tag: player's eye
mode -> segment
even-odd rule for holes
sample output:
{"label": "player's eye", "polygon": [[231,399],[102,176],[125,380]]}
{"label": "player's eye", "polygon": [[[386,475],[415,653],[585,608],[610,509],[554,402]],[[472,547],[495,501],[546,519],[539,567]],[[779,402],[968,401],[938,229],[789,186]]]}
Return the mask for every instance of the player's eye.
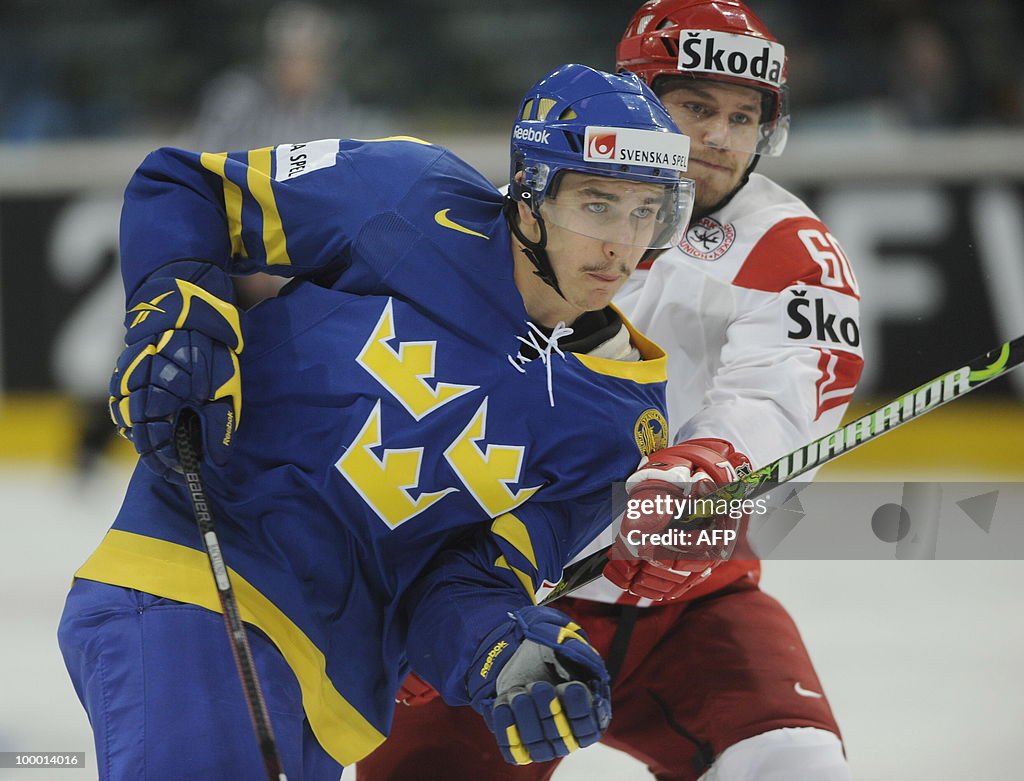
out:
{"label": "player's eye", "polygon": [[684,108],[686,109],[699,118],[705,118],[709,113],[707,106],[699,103],[690,102],[684,104]]}
{"label": "player's eye", "polygon": [[731,120],[732,124],[740,126],[747,126],[754,123],[753,117],[748,114],[738,112],[731,115]]}
{"label": "player's eye", "polygon": [[638,207],[631,212],[632,216],[638,219],[647,219],[654,215],[655,211],[652,207],[648,207]]}
{"label": "player's eye", "polygon": [[584,205],[584,208],[589,212],[593,214],[605,214],[608,210],[608,204],[601,202],[592,202]]}

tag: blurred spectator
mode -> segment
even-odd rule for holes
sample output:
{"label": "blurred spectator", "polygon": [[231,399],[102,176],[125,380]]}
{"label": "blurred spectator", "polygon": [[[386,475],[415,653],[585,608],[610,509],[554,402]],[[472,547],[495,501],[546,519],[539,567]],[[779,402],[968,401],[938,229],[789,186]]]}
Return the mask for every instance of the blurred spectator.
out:
{"label": "blurred spectator", "polygon": [[382,134],[384,122],[353,104],[345,90],[338,53],[345,32],[335,13],[317,5],[290,0],[271,8],[264,23],[264,61],[257,71],[231,70],[216,78],[205,90],[194,130],[196,148],[221,151],[254,148],[279,143],[338,137],[374,137]]}
{"label": "blurred spectator", "polygon": [[20,41],[12,41],[9,33],[0,37],[0,47],[10,44],[0,58],[0,138],[16,142],[63,139],[78,137],[101,137],[115,134],[121,129],[125,108],[117,94],[104,88],[103,74],[93,61],[77,52],[65,52],[61,58],[51,58]]}
{"label": "blurred spectator", "polygon": [[[385,6],[371,4],[313,5],[306,2],[177,0],[173,3],[126,3],[121,0],[10,0],[0,3],[0,138],[15,140],[80,138],[132,133],[179,136],[177,143],[218,151],[326,137],[387,135],[385,124],[364,106],[402,92],[402,110],[419,124],[463,131],[506,124],[505,108],[535,71],[570,60],[608,67],[607,54],[597,43],[619,35],[627,20],[621,0],[524,0],[513,5],[462,0],[392,0]],[[843,0],[827,3],[804,0],[753,0],[757,13],[791,43],[793,101],[802,119],[798,129],[816,125],[850,128],[876,120],[913,126],[1021,124],[1024,87],[1021,58],[1024,5],[1020,0]],[[181,139],[182,121],[196,111],[197,95],[202,106],[189,138]],[[246,67],[240,58],[252,56],[258,61]],[[346,60],[366,67],[345,69]],[[949,105],[957,92],[964,101]]]}
{"label": "blurred spectator", "polygon": [[[195,148],[212,151],[244,150],[281,143],[340,137],[372,138],[386,135],[384,120],[353,104],[344,86],[340,50],[345,34],[341,21],[335,13],[327,8],[298,0],[288,0],[270,8],[263,25],[264,60],[257,70],[232,69],[217,77],[204,91],[191,142]],[[276,294],[287,279],[258,273],[234,280],[240,306],[247,307]]]}
{"label": "blurred spectator", "polygon": [[916,128],[931,128],[965,124],[971,118],[972,98],[971,91],[966,88],[969,76],[965,59],[960,57],[957,44],[937,22],[925,16],[916,16],[905,19],[897,28],[894,43],[890,48],[888,98],[898,120]]}

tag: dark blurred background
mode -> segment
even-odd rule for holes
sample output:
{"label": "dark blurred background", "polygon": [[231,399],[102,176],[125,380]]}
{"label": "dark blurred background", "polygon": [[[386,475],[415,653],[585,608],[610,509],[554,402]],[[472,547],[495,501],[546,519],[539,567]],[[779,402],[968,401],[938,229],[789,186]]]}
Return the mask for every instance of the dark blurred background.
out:
{"label": "dark blurred background", "polygon": [[[15,141],[104,137],[113,135],[185,132],[197,116],[210,83],[225,73],[266,69],[268,56],[268,17],[280,4],[259,0],[242,3],[219,0],[4,0],[0,5],[0,139]],[[803,127],[953,127],[1021,124],[1024,119],[1024,60],[1021,55],[1024,4],[1017,0],[863,0],[859,2],[822,2],[818,0],[761,0],[751,4],[785,44],[790,56],[794,115]],[[332,79],[356,104],[371,111],[398,112],[421,126],[483,127],[506,118],[524,88],[540,74],[563,62],[576,61],[611,69],[613,46],[637,4],[620,0],[518,0],[514,3],[471,0],[389,0],[377,3],[327,3],[338,23],[327,57]]]}
{"label": "dark blurred background", "polygon": [[[391,0],[369,3],[286,0],[0,0],[0,431],[0,459],[88,463],[110,447],[105,385],[122,339],[123,296],[118,273],[118,215],[123,187],[148,150],[163,144],[220,152],[322,138],[414,135],[450,147],[499,185],[507,179],[509,126],[522,93],[540,76],[566,61],[613,69],[614,49],[639,0]],[[788,50],[793,132],[784,156],[761,161],[758,168],[804,198],[841,242],[861,283],[861,323],[866,365],[855,402],[879,403],[1024,332],[1024,4],[1019,0],[748,0]],[[1011,426],[1024,433],[1023,370],[930,418],[942,441],[981,438],[984,467],[1024,473],[1024,450],[1009,462],[986,444]],[[905,436],[891,441],[908,443],[910,459],[943,452]]]}

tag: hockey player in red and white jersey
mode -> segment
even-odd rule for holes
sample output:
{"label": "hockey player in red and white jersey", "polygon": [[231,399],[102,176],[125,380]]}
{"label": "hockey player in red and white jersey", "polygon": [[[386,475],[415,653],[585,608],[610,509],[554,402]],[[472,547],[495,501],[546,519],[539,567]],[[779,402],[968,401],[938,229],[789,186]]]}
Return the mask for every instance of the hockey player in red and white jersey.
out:
{"label": "hockey player in red and white jersey", "polygon": [[[633,490],[649,486],[661,468],[676,477],[727,483],[739,464],[761,466],[838,427],[863,367],[858,324],[858,289],[848,261],[834,236],[802,201],[754,170],[760,156],[781,154],[789,127],[785,51],[757,16],[739,0],[652,0],[637,10],[617,48],[618,67],[637,74],[654,89],[691,145],[688,175],[698,183],[694,218],[681,246],[646,260],[618,294],[616,304],[669,354],[669,420],[675,445],[661,452],[660,467],[642,469],[627,483]],[[613,677],[613,720],[603,742],[643,761],[660,781],[744,781],[755,779],[844,781],[850,777],[836,723],[797,629],[781,605],[759,589],[760,563],[748,554],[706,566],[685,562],[646,561],[628,554],[625,520],[604,577],[557,604],[585,628]],[[548,779],[556,762],[517,767],[504,765],[475,714],[447,707],[411,676],[404,694],[412,707],[398,709],[389,741],[359,765],[360,781],[434,779]],[[612,530],[585,553],[616,539]]]}

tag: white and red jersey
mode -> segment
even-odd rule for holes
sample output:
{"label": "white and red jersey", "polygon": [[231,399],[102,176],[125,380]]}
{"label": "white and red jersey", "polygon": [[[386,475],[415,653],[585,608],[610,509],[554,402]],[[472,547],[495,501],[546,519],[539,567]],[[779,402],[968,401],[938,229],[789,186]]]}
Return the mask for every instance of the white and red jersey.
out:
{"label": "white and red jersey", "polygon": [[[681,245],[642,265],[619,292],[615,303],[633,323],[668,352],[668,410],[673,443],[700,437],[726,438],[758,468],[837,428],[859,378],[863,364],[859,326],[859,295],[856,280],[843,250],[827,228],[803,202],[761,174],[752,174],[747,184],[721,209],[692,223]],[[703,595],[758,569],[747,560],[722,564],[707,581],[687,594],[687,599]],[[605,602],[638,601],[602,578],[573,595]],[[585,553],[610,544],[615,536],[608,530]]]}

